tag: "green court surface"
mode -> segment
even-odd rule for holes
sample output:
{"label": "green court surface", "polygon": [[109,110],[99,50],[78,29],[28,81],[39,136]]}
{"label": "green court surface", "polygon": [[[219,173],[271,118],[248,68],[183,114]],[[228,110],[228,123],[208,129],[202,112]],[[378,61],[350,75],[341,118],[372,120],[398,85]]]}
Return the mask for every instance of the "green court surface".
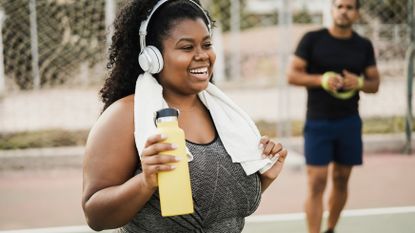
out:
{"label": "green court surface", "polygon": [[[336,233],[415,233],[415,206],[410,206],[406,207],[400,207],[384,208],[370,209],[348,210],[344,211],[336,229]],[[306,225],[303,213],[294,213],[292,214],[266,215],[255,215],[247,218],[245,227],[242,233],[306,233]],[[65,227],[44,228],[6,231],[0,231],[0,233],[93,233],[93,231],[86,226],[69,226]],[[114,232],[114,230],[100,231],[106,233]],[[327,217],[327,213],[325,213],[323,224],[324,225]]]}
{"label": "green court surface", "polygon": [[[354,210],[346,211],[341,218],[336,229],[336,233],[415,233],[415,207],[403,207],[399,208],[368,209],[364,210]],[[306,233],[306,223],[304,218],[304,214],[286,214],[288,215],[262,216],[254,216],[247,219],[243,233]],[[322,232],[324,229],[326,217],[322,225]]]}

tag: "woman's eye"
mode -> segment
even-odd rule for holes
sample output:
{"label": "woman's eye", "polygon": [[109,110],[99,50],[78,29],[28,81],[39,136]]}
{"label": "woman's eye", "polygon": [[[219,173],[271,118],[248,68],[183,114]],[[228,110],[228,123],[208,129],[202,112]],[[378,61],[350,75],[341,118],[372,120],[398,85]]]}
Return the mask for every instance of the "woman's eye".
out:
{"label": "woman's eye", "polygon": [[208,42],[210,43],[206,43],[202,46],[205,48],[211,48],[212,47],[212,43]]}
{"label": "woman's eye", "polygon": [[183,46],[182,49],[184,50],[188,50],[186,51],[191,50],[193,49],[193,46]]}

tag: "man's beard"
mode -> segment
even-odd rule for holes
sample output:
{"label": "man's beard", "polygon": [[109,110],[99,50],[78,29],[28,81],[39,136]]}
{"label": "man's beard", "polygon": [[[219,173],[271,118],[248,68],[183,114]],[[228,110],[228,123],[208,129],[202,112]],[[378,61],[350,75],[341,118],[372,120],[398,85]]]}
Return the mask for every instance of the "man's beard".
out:
{"label": "man's beard", "polygon": [[335,26],[342,29],[348,29],[352,27],[352,23],[337,23],[335,20]]}

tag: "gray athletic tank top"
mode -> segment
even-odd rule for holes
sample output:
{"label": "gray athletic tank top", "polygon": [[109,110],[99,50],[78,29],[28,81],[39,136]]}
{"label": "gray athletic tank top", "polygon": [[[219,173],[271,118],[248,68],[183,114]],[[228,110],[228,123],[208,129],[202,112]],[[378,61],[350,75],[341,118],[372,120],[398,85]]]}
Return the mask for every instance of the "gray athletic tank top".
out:
{"label": "gray athletic tank top", "polygon": [[189,164],[193,197],[194,201],[195,211],[193,214],[170,217],[162,217],[160,213],[160,206],[158,192],[157,190],[146,204],[129,223],[117,231],[124,233],[154,232],[161,233],[183,233],[187,232],[224,233],[238,233],[242,231],[245,222],[244,218],[252,214],[257,208],[259,204],[261,196],[261,192],[260,179],[257,173],[247,176],[239,163],[233,163],[230,157],[227,153],[219,137],[216,137],[211,143],[205,144],[198,144],[187,141],[186,143],[194,158]]}

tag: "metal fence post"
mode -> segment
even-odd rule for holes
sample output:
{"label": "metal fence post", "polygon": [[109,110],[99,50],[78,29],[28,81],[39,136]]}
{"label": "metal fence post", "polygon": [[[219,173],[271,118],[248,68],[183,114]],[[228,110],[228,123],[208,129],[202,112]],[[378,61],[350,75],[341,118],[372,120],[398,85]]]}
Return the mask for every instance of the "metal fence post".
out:
{"label": "metal fence post", "polygon": [[2,35],[3,23],[5,19],[5,13],[3,9],[0,9],[0,97],[4,94],[6,86],[5,81],[4,63],[3,48],[3,39]]}
{"label": "metal fence post", "polygon": [[406,65],[405,70],[406,68],[407,86],[407,109],[405,125],[406,143],[402,153],[408,154],[412,154],[412,130],[413,126],[412,121],[413,123],[412,104],[412,98],[413,88],[412,90],[414,71],[415,49],[415,9],[414,0],[410,0],[408,3],[408,23],[409,29],[410,45],[406,53]]}
{"label": "metal fence post", "polygon": [[110,46],[112,41],[112,36],[114,32],[113,21],[114,23],[116,9],[116,5],[114,1],[115,0],[106,0],[105,3],[105,22],[106,30],[108,30],[106,37],[107,50]]}
{"label": "metal fence post", "polygon": [[232,43],[232,47],[231,68],[231,75],[230,79],[239,80],[240,80],[240,60],[241,62],[240,55],[240,4],[239,0],[232,0],[231,3],[231,11],[230,9],[231,17],[230,24]]}
{"label": "metal fence post", "polygon": [[291,123],[289,114],[290,108],[289,103],[290,99],[289,97],[290,93],[286,75],[286,70],[288,59],[290,55],[290,44],[291,38],[286,35],[291,35],[290,31],[292,23],[292,17],[291,0],[282,0],[282,6],[279,13],[279,18],[278,22],[280,30],[279,40],[281,45],[285,45],[280,47],[279,54],[279,68],[277,84],[278,94],[278,109],[280,109],[278,116],[277,123],[277,136],[280,138],[287,138],[291,136]]}
{"label": "metal fence post", "polygon": [[225,57],[223,45],[223,37],[220,22],[217,22],[217,26],[213,29],[213,41],[214,47],[216,54],[216,61],[214,67],[214,81],[219,84],[220,83],[225,81]]}
{"label": "metal fence post", "polygon": [[39,89],[41,80],[40,81],[39,67],[39,63],[38,42],[38,37],[37,22],[36,1],[37,0],[30,0],[29,2],[30,18],[30,26],[31,48],[32,64],[33,82],[33,88],[35,89]]}
{"label": "metal fence post", "polygon": [[331,2],[327,4],[324,5],[326,6],[322,9],[323,17],[323,26],[328,27],[326,28],[330,27],[333,21],[331,13],[332,4]]}

